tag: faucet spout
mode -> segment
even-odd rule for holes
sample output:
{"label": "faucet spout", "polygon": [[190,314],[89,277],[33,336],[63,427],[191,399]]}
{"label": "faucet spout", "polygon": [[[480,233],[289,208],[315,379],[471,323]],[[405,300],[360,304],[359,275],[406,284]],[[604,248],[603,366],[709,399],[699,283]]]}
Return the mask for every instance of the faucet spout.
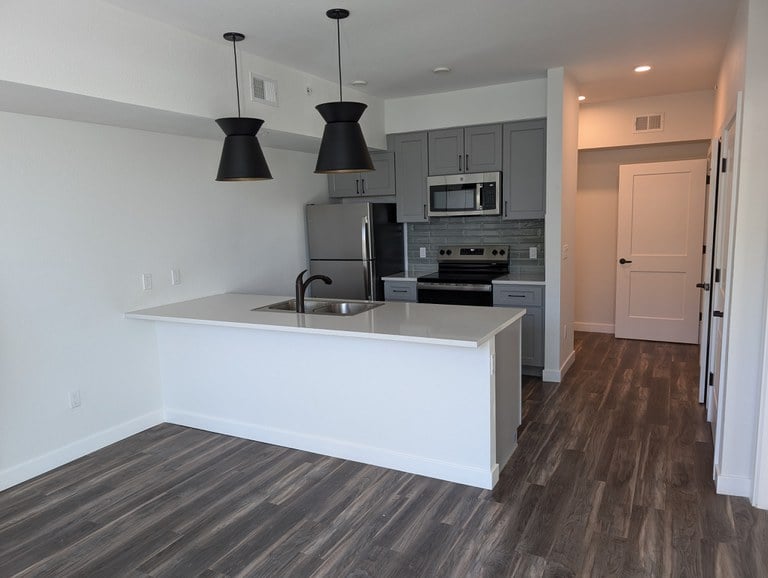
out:
{"label": "faucet spout", "polygon": [[332,284],[332,279],[324,275],[314,275],[305,280],[304,281],[303,277],[307,270],[303,270],[297,277],[295,283],[295,290],[296,312],[299,313],[305,313],[305,294],[307,289],[312,282],[316,280],[321,280],[328,285]]}

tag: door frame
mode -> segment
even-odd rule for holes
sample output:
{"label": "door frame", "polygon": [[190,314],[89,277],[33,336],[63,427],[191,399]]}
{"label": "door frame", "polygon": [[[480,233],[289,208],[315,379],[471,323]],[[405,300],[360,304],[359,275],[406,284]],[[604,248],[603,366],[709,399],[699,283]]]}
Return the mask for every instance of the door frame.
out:
{"label": "door frame", "polygon": [[706,404],[708,389],[708,378],[710,371],[710,345],[712,326],[712,295],[714,267],[714,247],[716,238],[718,197],[720,180],[719,178],[722,155],[721,138],[712,138],[710,146],[709,163],[707,176],[708,182],[706,205],[706,217],[703,244],[704,250],[701,282],[708,285],[710,289],[702,289],[700,305],[700,313],[699,366],[700,370],[699,383],[699,403]]}

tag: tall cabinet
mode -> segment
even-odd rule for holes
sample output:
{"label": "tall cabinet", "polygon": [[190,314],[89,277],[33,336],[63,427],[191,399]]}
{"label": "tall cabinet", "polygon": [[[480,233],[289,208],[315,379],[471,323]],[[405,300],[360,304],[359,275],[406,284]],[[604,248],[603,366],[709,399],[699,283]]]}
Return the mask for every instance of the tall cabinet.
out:
{"label": "tall cabinet", "polygon": [[503,124],[503,201],[502,214],[504,219],[544,219],[546,207],[546,118],[527,121],[511,122]]}
{"label": "tall cabinet", "polygon": [[422,222],[427,221],[427,194],[428,140],[427,131],[388,135],[388,150],[394,152],[395,158],[395,177],[397,188],[396,198],[397,206],[397,221],[402,222]]}

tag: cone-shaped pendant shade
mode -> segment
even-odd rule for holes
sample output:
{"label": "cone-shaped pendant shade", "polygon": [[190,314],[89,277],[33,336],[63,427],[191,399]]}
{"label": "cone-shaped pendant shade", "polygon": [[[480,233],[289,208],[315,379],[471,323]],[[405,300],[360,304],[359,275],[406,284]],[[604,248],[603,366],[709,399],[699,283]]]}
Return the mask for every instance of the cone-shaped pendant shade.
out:
{"label": "cone-shaped pendant shade", "polygon": [[346,101],[322,103],[315,107],[326,122],[318,156],[315,173],[341,173],[371,171],[374,167],[360,126],[358,122],[367,106],[363,103]]}
{"label": "cone-shaped pendant shade", "polygon": [[273,178],[267,164],[256,134],[264,122],[260,119],[243,117],[218,118],[216,122],[226,135],[216,181],[268,180]]}

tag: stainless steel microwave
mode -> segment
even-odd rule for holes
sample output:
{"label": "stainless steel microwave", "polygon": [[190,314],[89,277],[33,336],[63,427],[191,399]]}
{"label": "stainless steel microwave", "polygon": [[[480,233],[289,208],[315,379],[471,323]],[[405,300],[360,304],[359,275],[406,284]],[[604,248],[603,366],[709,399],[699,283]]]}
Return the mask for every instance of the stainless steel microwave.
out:
{"label": "stainless steel microwave", "polygon": [[428,189],[428,215],[437,217],[450,216],[489,215],[499,215],[501,203],[501,172],[490,172],[488,173],[474,173],[428,177],[427,181]]}

